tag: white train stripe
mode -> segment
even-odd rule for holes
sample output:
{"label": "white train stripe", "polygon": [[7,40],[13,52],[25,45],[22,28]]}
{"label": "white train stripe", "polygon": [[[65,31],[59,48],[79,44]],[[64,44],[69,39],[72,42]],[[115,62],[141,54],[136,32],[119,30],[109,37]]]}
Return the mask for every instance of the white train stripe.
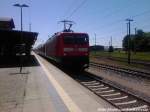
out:
{"label": "white train stripe", "polygon": [[123,99],[128,98],[128,96],[125,96],[121,97],[114,98],[106,99],[110,101],[111,101]]}
{"label": "white train stripe", "polygon": [[123,105],[132,104],[137,102],[137,100],[133,100],[131,101],[123,102],[119,103],[115,103],[115,105],[120,106],[118,105]]}
{"label": "white train stripe", "polygon": [[116,90],[109,90],[105,91],[99,91],[96,93],[105,93],[114,92]]}
{"label": "white train stripe", "polygon": [[122,94],[119,92],[117,93],[112,94],[100,95],[103,96],[114,96]]}
{"label": "white train stripe", "polygon": [[78,48],[79,51],[83,52],[87,52],[88,50],[88,48]]}
{"label": "white train stripe", "polygon": [[[141,106],[130,108],[125,108],[121,110],[126,111],[126,110],[131,111],[139,111],[140,112],[141,110],[142,109],[147,109],[148,112],[148,106],[147,105],[143,105]],[[147,110],[143,110],[145,111]]]}

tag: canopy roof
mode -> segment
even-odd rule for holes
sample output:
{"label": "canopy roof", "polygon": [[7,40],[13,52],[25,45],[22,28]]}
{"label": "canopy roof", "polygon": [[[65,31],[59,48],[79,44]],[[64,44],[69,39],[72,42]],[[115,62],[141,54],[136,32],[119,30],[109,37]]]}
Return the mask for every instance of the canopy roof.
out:
{"label": "canopy roof", "polygon": [[0,29],[0,44],[8,44],[6,43],[11,44],[15,44],[24,43],[28,45],[31,45],[32,46],[35,42],[37,38],[38,34],[37,32],[32,32],[22,31],[22,34],[21,31],[17,30],[8,30]]}

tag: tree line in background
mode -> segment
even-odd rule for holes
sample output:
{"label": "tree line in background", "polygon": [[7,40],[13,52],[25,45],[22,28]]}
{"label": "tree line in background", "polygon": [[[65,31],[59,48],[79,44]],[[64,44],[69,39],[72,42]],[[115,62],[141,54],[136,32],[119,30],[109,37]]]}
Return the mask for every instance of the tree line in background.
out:
{"label": "tree line in background", "polygon": [[131,36],[130,34],[130,39],[128,35],[125,36],[123,40],[123,49],[126,51],[128,51],[129,47],[130,49],[131,50],[136,53],[137,51],[140,52],[146,52],[150,51],[150,32],[145,32],[142,30],[137,30],[137,32],[134,36],[133,33]]}

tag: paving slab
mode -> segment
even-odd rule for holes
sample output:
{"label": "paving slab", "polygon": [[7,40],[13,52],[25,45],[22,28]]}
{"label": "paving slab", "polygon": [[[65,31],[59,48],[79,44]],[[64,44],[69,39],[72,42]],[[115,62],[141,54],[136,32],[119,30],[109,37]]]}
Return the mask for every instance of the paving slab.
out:
{"label": "paving slab", "polygon": [[[51,80],[55,80],[57,84],[58,83],[64,91],[67,95],[71,101],[66,98],[64,102],[67,106],[69,110],[73,110],[72,109],[73,108],[75,111],[78,107],[78,111],[85,112],[100,112],[104,110],[107,110],[104,112],[108,112],[109,108],[110,110],[110,111],[114,109],[114,110],[117,109],[110,104],[105,101],[97,96],[81,85],[65,73],[51,64],[46,60],[43,58],[39,56],[36,56],[40,62],[41,64],[42,62],[42,68],[46,69],[46,74],[50,81]],[[74,105],[71,109],[69,103],[70,104]],[[57,88],[57,85],[54,84],[55,88]],[[66,95],[62,95],[62,97],[66,97]],[[58,90],[56,89],[58,93],[59,89]],[[63,94],[63,92],[60,93],[61,94]]]}
{"label": "paving slab", "polygon": [[101,112],[102,109],[111,109],[109,108],[115,109],[113,106],[97,96],[85,88],[70,77],[65,73],[53,65],[43,58],[35,54],[35,56],[40,63],[36,65],[32,66],[23,67],[22,73],[19,73],[19,67],[4,68],[0,68],[0,112],[70,112]]}

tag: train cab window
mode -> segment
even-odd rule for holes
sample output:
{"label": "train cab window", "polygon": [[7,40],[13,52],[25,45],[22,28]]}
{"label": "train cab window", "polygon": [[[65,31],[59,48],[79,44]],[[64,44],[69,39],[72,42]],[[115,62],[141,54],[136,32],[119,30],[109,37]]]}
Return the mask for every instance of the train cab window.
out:
{"label": "train cab window", "polygon": [[65,36],[64,39],[64,44],[84,44],[88,43],[88,37],[85,35],[74,35],[70,36]]}
{"label": "train cab window", "polygon": [[88,43],[88,37],[84,35],[78,35],[78,37],[77,35],[75,39],[76,43],[77,44],[84,44]]}
{"label": "train cab window", "polygon": [[64,39],[64,44],[74,44],[74,37],[72,36],[65,36]]}

